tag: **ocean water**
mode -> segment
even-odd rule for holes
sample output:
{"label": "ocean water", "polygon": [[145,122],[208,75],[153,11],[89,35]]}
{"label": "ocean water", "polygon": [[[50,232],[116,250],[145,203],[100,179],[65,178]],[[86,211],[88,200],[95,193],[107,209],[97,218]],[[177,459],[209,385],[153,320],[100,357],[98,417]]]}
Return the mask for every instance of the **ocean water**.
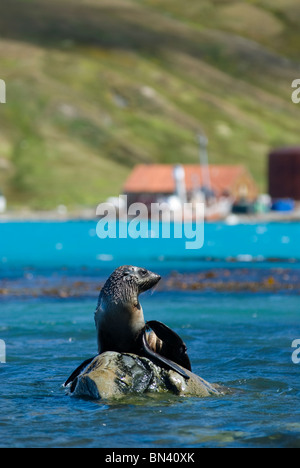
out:
{"label": "ocean water", "polygon": [[[186,250],[186,239],[98,239],[96,221],[44,222],[0,222],[0,362],[5,353],[6,363],[0,363],[0,447],[94,447],[117,448],[143,447],[152,448],[241,447],[300,447],[300,365],[292,362],[294,340],[300,339],[299,300],[300,223],[266,223],[230,226],[220,223],[205,224],[203,248],[196,250]],[[212,268],[216,273],[216,281],[256,281],[255,292],[218,292],[214,289],[199,291],[160,288],[141,296],[146,320],[155,319],[164,322],[182,336],[187,345],[194,372],[210,382],[216,382],[234,389],[233,393],[221,397],[199,398],[181,398],[171,395],[128,398],[118,402],[90,401],[69,397],[61,385],[79,363],[96,353],[96,341],[93,317],[98,291],[96,287],[116,266],[127,263],[148,267],[165,276],[173,270],[195,274],[209,269],[208,281],[213,282]],[[272,291],[257,287],[260,282],[267,285],[280,281],[285,286]]]}
{"label": "ocean water", "polygon": [[95,298],[60,299],[3,297],[0,301],[0,338],[6,343],[6,363],[0,364],[0,447],[90,447],[121,448],[136,447],[159,448],[234,447],[300,447],[300,364],[292,363],[292,341],[300,338],[299,295],[203,293],[199,292],[156,291],[142,295],[141,299],[146,319],[162,320],[181,335],[187,344],[194,372],[211,382],[217,382],[234,389],[232,394],[220,397],[198,398],[183,398],[170,395],[132,398],[125,398],[121,402],[91,401],[67,396],[62,386],[65,379],[83,359],[96,354],[96,341],[93,317],[96,302]]}
{"label": "ocean water", "polygon": [[[58,268],[62,267],[77,268],[113,268],[122,264],[139,264],[144,263],[161,267],[180,269],[197,269],[199,262],[204,259],[221,260],[253,261],[275,260],[300,262],[300,222],[260,223],[239,224],[231,226],[224,223],[208,223],[199,228],[198,242],[196,243],[198,227],[186,232],[182,227],[182,237],[176,238],[174,234],[174,225],[170,230],[170,238],[165,238],[161,225],[156,226],[158,238],[133,238],[129,236],[120,239],[120,224],[113,225],[110,231],[110,235],[116,234],[117,238],[100,239],[97,234],[97,221],[64,221],[0,222],[0,267],[11,269],[28,267],[39,268]],[[121,225],[125,232],[130,232],[128,226]],[[147,228],[143,224],[142,232],[147,232]],[[191,241],[193,248],[186,248]]]}

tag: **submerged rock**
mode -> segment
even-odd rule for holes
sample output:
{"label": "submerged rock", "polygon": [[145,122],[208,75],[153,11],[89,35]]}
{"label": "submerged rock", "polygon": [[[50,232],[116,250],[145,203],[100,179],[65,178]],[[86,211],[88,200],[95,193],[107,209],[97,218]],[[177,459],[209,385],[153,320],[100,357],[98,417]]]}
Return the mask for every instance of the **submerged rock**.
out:
{"label": "submerged rock", "polygon": [[112,352],[105,352],[94,359],[74,381],[69,389],[70,394],[79,397],[84,397],[94,399],[105,399],[120,398],[125,395],[153,393],[165,393],[169,392],[179,396],[191,396],[204,397],[224,394],[223,390],[220,386],[211,384],[207,382],[195,374],[184,369],[191,378],[187,379],[174,371],[161,368],[148,359],[143,357],[132,354]]}

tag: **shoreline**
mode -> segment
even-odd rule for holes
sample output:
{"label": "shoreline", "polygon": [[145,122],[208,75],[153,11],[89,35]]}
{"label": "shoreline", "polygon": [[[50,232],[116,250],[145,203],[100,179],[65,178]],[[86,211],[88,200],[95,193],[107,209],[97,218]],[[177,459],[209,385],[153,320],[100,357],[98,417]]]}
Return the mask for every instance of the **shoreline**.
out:
{"label": "shoreline", "polygon": [[[70,211],[63,207],[54,210],[45,211],[19,210],[12,210],[0,214],[0,222],[13,222],[17,221],[24,222],[45,222],[50,221],[65,222],[75,220],[93,221],[100,218],[96,214],[96,208],[89,208],[70,210]],[[281,212],[271,211],[267,213],[245,214],[231,214],[226,217],[212,220],[205,220],[206,223],[224,223],[229,225],[242,224],[267,223],[270,222],[300,222],[300,208],[292,212]]]}

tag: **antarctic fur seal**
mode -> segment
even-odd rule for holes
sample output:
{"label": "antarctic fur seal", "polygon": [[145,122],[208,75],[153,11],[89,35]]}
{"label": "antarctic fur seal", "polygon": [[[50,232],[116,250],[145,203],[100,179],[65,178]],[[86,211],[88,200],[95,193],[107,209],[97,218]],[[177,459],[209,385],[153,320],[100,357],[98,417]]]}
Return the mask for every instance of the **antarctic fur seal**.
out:
{"label": "antarctic fur seal", "polygon": [[[97,333],[98,350],[99,354],[109,351],[124,353],[131,353],[147,357],[162,367],[174,370],[188,379],[188,374],[180,366],[191,371],[191,366],[187,351],[186,345],[178,335],[163,323],[156,321],[145,322],[142,306],[139,301],[139,295],[155,286],[162,277],[144,268],[129,265],[125,265],[116,269],[109,277],[100,293],[95,315],[95,322]],[[81,372],[94,358],[94,357],[83,362],[73,373],[64,384],[65,386],[74,381]]]}

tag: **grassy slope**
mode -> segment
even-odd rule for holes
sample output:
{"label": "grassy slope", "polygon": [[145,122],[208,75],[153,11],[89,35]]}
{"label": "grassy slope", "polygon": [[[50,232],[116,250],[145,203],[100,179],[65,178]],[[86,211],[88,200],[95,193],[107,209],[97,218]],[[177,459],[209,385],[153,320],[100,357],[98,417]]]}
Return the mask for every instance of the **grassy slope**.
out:
{"label": "grassy slope", "polygon": [[216,1],[142,0],[70,0],[46,2],[42,0],[2,0],[0,21],[0,77],[7,82],[7,105],[0,105],[0,184],[4,189],[11,206],[27,205],[33,208],[53,208],[61,203],[71,206],[96,204],[108,196],[118,194],[131,167],[138,162],[197,162],[199,157],[194,134],[200,130],[204,130],[210,141],[209,151],[211,163],[244,163],[249,167],[261,188],[265,189],[265,166],[267,153],[272,146],[299,143],[299,107],[291,103],[291,81],[300,76],[300,64],[297,54],[299,19],[298,0]]}

